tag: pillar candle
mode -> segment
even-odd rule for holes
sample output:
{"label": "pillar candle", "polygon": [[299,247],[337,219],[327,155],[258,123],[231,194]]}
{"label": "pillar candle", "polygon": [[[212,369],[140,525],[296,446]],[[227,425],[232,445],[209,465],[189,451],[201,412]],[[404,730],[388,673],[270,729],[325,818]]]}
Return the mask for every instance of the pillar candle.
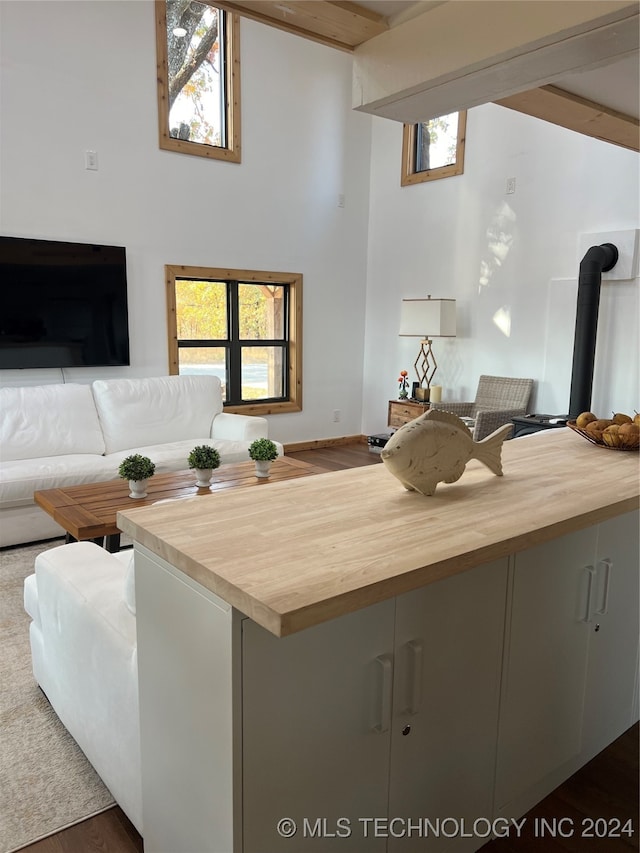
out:
{"label": "pillar candle", "polygon": [[436,386],[431,386],[430,391],[430,396],[429,398],[431,402],[441,402],[442,398],[442,386],[438,385],[434,385]]}

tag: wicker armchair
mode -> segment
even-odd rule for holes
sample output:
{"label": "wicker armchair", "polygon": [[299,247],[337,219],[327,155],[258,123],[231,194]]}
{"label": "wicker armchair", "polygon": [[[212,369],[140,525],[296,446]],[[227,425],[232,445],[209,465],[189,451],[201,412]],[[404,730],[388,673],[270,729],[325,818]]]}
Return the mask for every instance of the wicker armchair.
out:
{"label": "wicker armchair", "polygon": [[504,424],[509,423],[512,417],[526,414],[533,386],[533,379],[526,379],[480,375],[475,401],[471,402],[449,402],[432,403],[430,408],[453,413],[460,417],[473,420],[473,425],[469,424],[472,430],[474,440],[479,441]]}

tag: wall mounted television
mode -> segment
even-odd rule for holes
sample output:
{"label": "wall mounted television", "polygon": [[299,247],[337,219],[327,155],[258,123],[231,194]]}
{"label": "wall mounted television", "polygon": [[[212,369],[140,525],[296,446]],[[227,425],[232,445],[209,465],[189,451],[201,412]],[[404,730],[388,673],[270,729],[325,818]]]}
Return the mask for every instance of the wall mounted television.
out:
{"label": "wall mounted television", "polygon": [[129,365],[126,253],[123,247],[0,236],[0,368],[50,368],[112,366]]}

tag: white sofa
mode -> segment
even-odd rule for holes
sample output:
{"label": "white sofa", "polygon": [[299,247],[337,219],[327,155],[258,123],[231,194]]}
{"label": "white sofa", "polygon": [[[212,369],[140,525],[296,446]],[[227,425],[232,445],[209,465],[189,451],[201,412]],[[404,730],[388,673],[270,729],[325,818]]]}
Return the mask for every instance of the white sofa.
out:
{"label": "white sofa", "polygon": [[142,835],[142,813],[135,601],[133,570],[133,548],[112,555],[90,541],[59,546],[40,553],[35,562],[35,573],[26,578],[24,588],[25,609],[31,617],[30,638],[34,676],[57,714],[125,813]]}
{"label": "white sofa", "polygon": [[[62,528],[33,502],[33,492],[39,490],[116,479],[121,460],[133,453],[140,453],[151,458],[158,473],[188,468],[188,452],[197,444],[210,444],[219,451],[222,464],[249,460],[248,447],[255,438],[268,437],[267,419],[223,412],[220,380],[215,376],[185,375],[136,379],[96,380],[91,385],[65,384],[0,388],[0,547],[64,535]],[[282,445],[276,442],[279,452],[283,453]]]}

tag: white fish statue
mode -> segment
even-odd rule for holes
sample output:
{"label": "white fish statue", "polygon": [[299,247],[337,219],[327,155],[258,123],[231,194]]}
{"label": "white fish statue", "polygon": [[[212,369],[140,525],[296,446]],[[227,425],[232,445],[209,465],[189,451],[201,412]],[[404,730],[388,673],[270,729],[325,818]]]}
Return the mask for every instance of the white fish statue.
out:
{"label": "white fish statue", "polygon": [[399,428],[387,442],[381,453],[381,457],[388,470],[410,491],[416,491],[426,496],[434,495],[438,482],[455,483],[462,475],[469,460],[476,458],[498,476],[502,476],[501,450],[503,442],[512,430],[512,424],[506,424],[478,442],[473,440],[471,433],[462,420],[454,414],[437,410],[430,410]]}

